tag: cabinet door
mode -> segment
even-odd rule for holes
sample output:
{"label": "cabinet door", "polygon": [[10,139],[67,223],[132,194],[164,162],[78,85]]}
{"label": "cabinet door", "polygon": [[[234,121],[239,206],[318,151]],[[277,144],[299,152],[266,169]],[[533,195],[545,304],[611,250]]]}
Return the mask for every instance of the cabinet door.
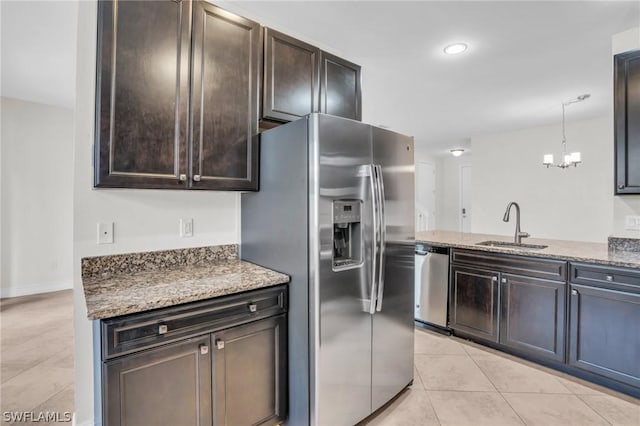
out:
{"label": "cabinet door", "polygon": [[614,61],[614,105],[616,176],[615,194],[640,194],[640,149],[640,50],[616,55]]}
{"label": "cabinet door", "polygon": [[317,112],[319,103],[319,84],[320,50],[313,46],[268,28],[265,28],[264,33],[265,40],[264,45],[264,85],[262,118],[283,121],[291,121],[313,112]]}
{"label": "cabinet door", "polygon": [[213,335],[214,347],[214,394],[215,426],[258,425],[277,424],[285,420],[287,407],[287,350],[286,315],[280,315],[241,326],[231,328]]}
{"label": "cabinet door", "polygon": [[320,111],[327,114],[338,116],[355,120],[361,120],[361,67],[345,60],[325,52],[321,52],[320,93],[321,104]]}
{"label": "cabinet door", "polygon": [[499,299],[498,294],[499,288],[498,283],[499,273],[477,269],[452,266],[451,271],[450,323],[450,328],[494,342],[498,342],[498,307]]}
{"label": "cabinet door", "polygon": [[566,283],[522,276],[503,274],[501,278],[501,289],[500,294],[502,311],[500,325],[500,343],[531,354],[564,362],[565,352],[565,321]]}
{"label": "cabinet door", "polygon": [[640,333],[637,328],[640,323],[640,291],[635,293],[571,284],[570,289],[570,339],[569,362],[572,366],[594,373],[640,388]]}
{"label": "cabinet door", "polygon": [[186,183],[179,180],[180,174],[187,174],[187,159],[186,155],[191,3],[187,1],[99,1],[98,6],[97,82],[96,93],[96,120],[94,154],[94,186],[99,187],[184,188]]}
{"label": "cabinet door", "polygon": [[212,424],[211,371],[210,337],[208,336],[192,339],[123,357],[103,364],[103,402],[104,424],[109,426],[188,425],[198,426]]}
{"label": "cabinet door", "polygon": [[191,103],[192,140],[191,151],[191,188],[200,189],[258,190],[258,94],[261,51],[261,34],[259,24],[225,11],[205,1],[195,1],[193,5],[193,52]]}

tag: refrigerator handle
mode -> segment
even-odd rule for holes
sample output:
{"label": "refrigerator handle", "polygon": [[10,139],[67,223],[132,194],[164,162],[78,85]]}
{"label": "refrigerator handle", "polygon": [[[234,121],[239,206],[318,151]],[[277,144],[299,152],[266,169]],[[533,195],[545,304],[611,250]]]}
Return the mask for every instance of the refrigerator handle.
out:
{"label": "refrigerator handle", "polygon": [[379,216],[378,224],[380,231],[379,230],[380,240],[380,252],[378,270],[379,270],[376,309],[379,313],[382,309],[382,304],[384,293],[385,258],[386,242],[385,204],[385,198],[384,183],[382,171],[382,167],[380,165],[376,165],[375,167],[377,171],[376,175],[378,184]]}
{"label": "refrigerator handle", "polygon": [[377,197],[378,193],[377,188],[376,172],[375,165],[369,165],[370,179],[370,184],[372,212],[372,262],[371,277],[370,300],[369,313],[374,315],[376,307],[376,294],[377,268],[379,229],[378,218],[379,220],[379,207]]}

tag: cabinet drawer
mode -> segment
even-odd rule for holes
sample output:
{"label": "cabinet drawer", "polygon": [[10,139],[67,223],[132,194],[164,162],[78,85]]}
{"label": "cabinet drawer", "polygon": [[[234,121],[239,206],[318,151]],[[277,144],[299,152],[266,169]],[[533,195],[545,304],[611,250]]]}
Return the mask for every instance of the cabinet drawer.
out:
{"label": "cabinet drawer", "polygon": [[485,269],[498,270],[502,272],[539,278],[561,281],[566,281],[567,262],[563,261],[530,257],[518,255],[513,255],[495,254],[479,251],[453,249],[451,253],[451,262],[458,264],[476,265]]}
{"label": "cabinet drawer", "polygon": [[570,268],[570,281],[574,283],[609,287],[616,289],[627,290],[640,290],[640,270],[636,270],[624,268],[606,267],[588,264],[571,263]]}
{"label": "cabinet drawer", "polygon": [[106,359],[132,352],[168,343],[177,340],[242,324],[280,314],[287,311],[287,286],[279,286],[271,288],[264,289],[181,305],[101,321],[102,335],[102,358]]}

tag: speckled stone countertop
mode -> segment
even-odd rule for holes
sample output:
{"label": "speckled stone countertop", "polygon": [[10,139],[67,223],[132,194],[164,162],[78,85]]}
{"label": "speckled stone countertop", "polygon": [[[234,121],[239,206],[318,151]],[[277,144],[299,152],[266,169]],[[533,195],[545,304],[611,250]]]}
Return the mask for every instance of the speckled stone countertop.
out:
{"label": "speckled stone countertop", "polygon": [[88,318],[92,320],[102,319],[211,298],[282,284],[290,282],[288,276],[239,259],[237,255],[237,245],[173,250],[87,258],[82,260],[82,275]]}
{"label": "speckled stone countertop", "polygon": [[484,241],[498,241],[513,242],[513,237],[496,235],[467,233],[448,231],[435,231],[416,232],[416,241],[446,247],[451,247],[491,252],[574,261],[586,262],[612,266],[626,267],[640,269],[640,252],[609,250],[608,243],[599,243],[530,238],[523,239],[523,243],[530,244],[547,245],[547,248],[539,250],[526,250],[497,247],[482,246],[477,244]]}

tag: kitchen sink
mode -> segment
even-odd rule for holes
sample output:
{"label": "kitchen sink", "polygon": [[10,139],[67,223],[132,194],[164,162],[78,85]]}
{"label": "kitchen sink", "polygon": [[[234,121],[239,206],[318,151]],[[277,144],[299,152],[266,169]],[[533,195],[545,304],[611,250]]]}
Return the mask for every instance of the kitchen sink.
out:
{"label": "kitchen sink", "polygon": [[505,248],[523,250],[541,250],[546,248],[549,246],[543,245],[528,244],[520,243],[520,244],[512,242],[496,241],[484,241],[476,244],[479,245],[492,247]]}

